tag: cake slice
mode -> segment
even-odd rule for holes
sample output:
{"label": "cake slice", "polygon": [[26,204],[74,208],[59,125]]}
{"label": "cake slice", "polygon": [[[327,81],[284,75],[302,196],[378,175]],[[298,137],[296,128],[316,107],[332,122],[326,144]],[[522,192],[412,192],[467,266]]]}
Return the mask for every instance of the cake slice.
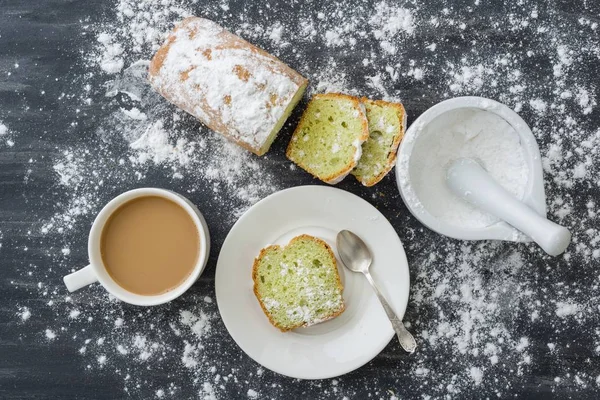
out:
{"label": "cake slice", "polygon": [[358,164],[352,173],[364,186],[373,186],[386,176],[389,171],[393,168],[396,158],[398,147],[404,134],[406,127],[406,113],[402,104],[376,100],[376,101],[363,98],[362,101],[365,106],[369,129],[369,139],[362,144],[362,156]]}
{"label": "cake slice", "polygon": [[225,29],[211,20],[195,17],[189,17],[180,22],[170,34],[163,45],[158,49],[149,66],[149,82],[154,89],[169,101],[197,118],[213,130],[225,136],[259,156],[267,152],[282,126],[303,94],[308,82],[305,78],[278,59]]}
{"label": "cake slice", "polygon": [[302,235],[292,239],[286,247],[274,245],[263,248],[254,262],[252,276],[254,283],[254,292],[264,312],[272,324],[283,332],[300,327],[305,327],[329,320],[341,314],[345,308],[342,296],[343,288],[338,271],[335,257],[330,247],[323,240],[307,235]]}
{"label": "cake slice", "polygon": [[295,130],[286,152],[288,158],[305,170],[325,182],[331,184],[338,183],[355,168],[362,154],[362,144],[368,137],[368,123],[364,108],[359,99],[348,95],[331,93],[329,94],[316,94],[310,101],[298,125]]}

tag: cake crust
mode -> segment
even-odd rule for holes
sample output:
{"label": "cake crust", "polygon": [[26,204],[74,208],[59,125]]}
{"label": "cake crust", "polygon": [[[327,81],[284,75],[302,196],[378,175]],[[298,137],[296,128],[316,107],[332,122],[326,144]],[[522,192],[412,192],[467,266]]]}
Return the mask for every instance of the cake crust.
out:
{"label": "cake crust", "polygon": [[401,126],[395,137],[390,149],[385,165],[381,172],[369,179],[362,177],[362,178],[354,174],[358,181],[365,186],[369,187],[373,186],[379,182],[390,172],[394,165],[397,157],[397,151],[406,131],[407,119],[407,115],[402,103],[397,103],[381,100],[373,100],[363,97],[360,101],[366,104],[368,103],[379,106],[393,108],[398,116]]}

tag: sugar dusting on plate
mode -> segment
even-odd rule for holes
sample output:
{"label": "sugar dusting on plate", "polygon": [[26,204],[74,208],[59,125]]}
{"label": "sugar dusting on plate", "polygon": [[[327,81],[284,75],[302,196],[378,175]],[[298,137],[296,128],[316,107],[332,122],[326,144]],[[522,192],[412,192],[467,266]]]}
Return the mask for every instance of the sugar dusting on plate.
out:
{"label": "sugar dusting on plate", "polygon": [[[532,383],[531,374],[545,374],[554,391],[573,395],[593,393],[600,385],[598,324],[600,233],[598,226],[599,126],[591,117],[597,113],[597,85],[585,72],[599,64],[598,22],[584,17],[572,21],[572,15],[528,0],[485,11],[480,0],[459,8],[447,2],[429,6],[409,1],[396,4],[386,1],[330,4],[300,3],[264,6],[259,13],[250,13],[235,2],[222,1],[208,5],[170,0],[119,0],[102,16],[93,16],[80,27],[94,48],[86,46],[82,57],[87,72],[73,80],[72,94],[61,99],[92,108],[100,119],[81,141],[59,147],[51,159],[56,184],[62,194],[55,204],[56,215],[30,228],[30,240],[60,243],[39,255],[44,261],[20,266],[13,285],[43,300],[14,306],[14,321],[21,329],[23,338],[43,345],[76,348],[85,373],[113,376],[127,395],[149,398],[175,398],[191,391],[204,399],[229,398],[232,392],[243,398],[281,397],[291,393],[347,399],[363,396],[388,399],[405,398],[407,389],[423,398],[511,396]],[[210,18],[289,63],[311,80],[310,92],[338,91],[404,101],[408,111],[423,110],[440,100],[459,95],[478,95],[499,100],[523,115],[538,139],[543,159],[550,218],[568,226],[574,234],[572,247],[559,259],[546,258],[534,245],[458,242],[434,234],[417,224],[404,208],[393,184],[380,185],[370,200],[392,218],[405,245],[414,278],[406,323],[415,334],[419,348],[412,357],[404,357],[395,341],[376,360],[350,376],[325,381],[290,382],[253,364],[231,341],[219,319],[210,282],[201,282],[180,301],[152,310],[125,307],[96,286],[68,296],[60,278],[85,259],[85,236],[93,215],[113,196],[132,187],[152,185],[157,176],[187,196],[208,199],[221,208],[208,223],[229,227],[250,204],[302,177],[303,171],[279,167],[270,156],[260,160],[205,129],[146,89],[134,72],[149,59],[175,21],[194,14]],[[3,151],[10,147],[7,135],[18,149],[18,134],[6,117],[0,143]],[[574,346],[584,346],[591,362],[581,359],[564,364]],[[493,43],[477,35],[482,23],[497,38]],[[148,381],[148,369],[168,377],[155,382]],[[32,160],[29,169],[48,168],[41,160]],[[320,47],[319,58],[308,52]],[[6,235],[0,237],[5,247],[10,243]],[[41,327],[39,321],[54,321]]]}

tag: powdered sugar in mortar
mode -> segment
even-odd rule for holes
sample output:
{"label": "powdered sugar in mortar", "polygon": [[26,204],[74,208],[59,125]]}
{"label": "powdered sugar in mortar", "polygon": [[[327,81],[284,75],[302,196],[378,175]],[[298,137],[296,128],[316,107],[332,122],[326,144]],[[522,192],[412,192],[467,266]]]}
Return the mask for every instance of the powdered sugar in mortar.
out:
{"label": "powdered sugar in mortar", "polygon": [[417,208],[422,207],[435,217],[450,224],[465,228],[482,228],[498,222],[497,218],[482,211],[453,194],[446,183],[446,175],[449,164],[458,158],[472,158],[479,162],[498,183],[517,198],[522,199],[527,183],[529,169],[525,159],[519,136],[512,126],[498,115],[488,111],[465,108],[446,112],[421,129],[416,129],[412,139],[415,143],[408,160],[403,160],[402,168],[397,171],[404,190],[412,192],[416,195]]}

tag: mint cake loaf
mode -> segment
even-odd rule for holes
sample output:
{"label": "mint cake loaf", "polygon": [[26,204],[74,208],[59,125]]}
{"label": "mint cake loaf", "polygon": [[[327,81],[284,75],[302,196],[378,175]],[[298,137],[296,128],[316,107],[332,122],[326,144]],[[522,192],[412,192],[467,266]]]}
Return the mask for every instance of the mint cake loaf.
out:
{"label": "mint cake loaf", "polygon": [[153,57],[149,67],[149,80],[152,87],[169,101],[197,118],[211,129],[220,133],[259,156],[267,152],[282,126],[301,97],[308,83],[306,79],[278,59],[226,30],[214,22],[204,18],[190,17],[179,23]]}
{"label": "mint cake loaf", "polygon": [[358,98],[343,94],[332,93],[314,95],[305,110],[288,146],[286,154],[289,159],[311,174],[327,183],[334,184],[339,182],[349,174],[357,165],[362,153],[362,144],[368,137],[368,123],[364,107]]}
{"label": "mint cake loaf", "polygon": [[360,99],[347,95],[333,93],[315,95],[308,104],[287,148],[287,157],[309,173],[327,183],[334,184],[338,183],[351,173],[365,186],[373,186],[384,178],[394,165],[398,148],[406,127],[406,114],[402,104],[364,98]]}
{"label": "mint cake loaf", "polygon": [[369,129],[369,139],[362,144],[362,155],[358,164],[351,173],[365,186],[372,186],[381,181],[393,167],[395,162],[398,148],[405,132],[407,115],[402,104],[388,102],[380,100],[371,100],[364,98],[360,100],[365,106]]}
{"label": "mint cake loaf", "polygon": [[297,328],[310,326],[334,318],[343,312],[345,308],[342,296],[343,287],[340,278],[335,257],[330,247],[323,240],[307,235],[302,235],[292,239],[286,247],[274,245],[263,248],[254,262],[252,276],[254,283],[254,292],[264,312],[272,324],[283,332]]}

